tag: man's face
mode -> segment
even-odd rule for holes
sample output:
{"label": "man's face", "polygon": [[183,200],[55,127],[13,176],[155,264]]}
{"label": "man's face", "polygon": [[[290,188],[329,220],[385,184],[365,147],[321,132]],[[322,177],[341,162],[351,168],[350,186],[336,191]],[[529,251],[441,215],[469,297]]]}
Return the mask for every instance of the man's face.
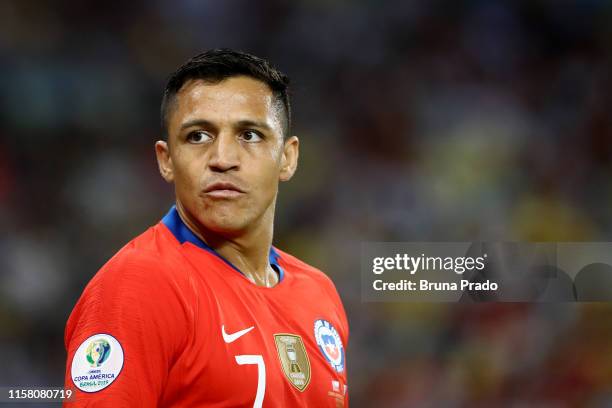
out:
{"label": "man's face", "polygon": [[279,181],[288,180],[293,174],[297,165],[298,141],[295,136],[283,141],[282,117],[270,88],[264,83],[246,76],[230,77],[214,85],[200,80],[192,80],[185,83],[178,93],[168,115],[168,142],[156,142],[156,151],[162,176],[169,182],[174,182],[177,202],[191,223],[223,235],[238,235],[264,222],[272,222]]}

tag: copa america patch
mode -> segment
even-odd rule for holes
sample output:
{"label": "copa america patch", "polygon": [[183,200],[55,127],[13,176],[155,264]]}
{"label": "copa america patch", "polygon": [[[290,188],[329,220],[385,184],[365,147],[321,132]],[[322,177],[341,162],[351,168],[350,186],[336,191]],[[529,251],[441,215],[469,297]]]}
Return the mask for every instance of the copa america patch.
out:
{"label": "copa america patch", "polygon": [[71,374],[72,380],[75,386],[82,391],[90,393],[101,391],[117,379],[123,367],[124,357],[123,350],[118,340],[108,334],[96,334],[83,341],[74,354],[71,367]]}
{"label": "copa america patch", "polygon": [[343,344],[337,331],[332,324],[325,320],[320,319],[315,321],[314,326],[314,334],[316,342],[323,355],[331,365],[337,372],[341,372],[344,370],[345,360],[345,356]]}

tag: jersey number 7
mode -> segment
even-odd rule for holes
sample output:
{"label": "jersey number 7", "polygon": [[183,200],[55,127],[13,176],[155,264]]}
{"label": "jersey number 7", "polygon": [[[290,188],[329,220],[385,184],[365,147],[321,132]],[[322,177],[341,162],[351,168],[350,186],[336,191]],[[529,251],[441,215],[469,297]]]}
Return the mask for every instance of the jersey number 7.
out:
{"label": "jersey number 7", "polygon": [[266,381],[266,374],[265,363],[263,359],[262,355],[235,355],[236,362],[240,365],[251,364],[256,364],[258,367],[258,382],[256,395],[255,400],[253,406],[255,408],[261,408],[263,401],[265,393]]}

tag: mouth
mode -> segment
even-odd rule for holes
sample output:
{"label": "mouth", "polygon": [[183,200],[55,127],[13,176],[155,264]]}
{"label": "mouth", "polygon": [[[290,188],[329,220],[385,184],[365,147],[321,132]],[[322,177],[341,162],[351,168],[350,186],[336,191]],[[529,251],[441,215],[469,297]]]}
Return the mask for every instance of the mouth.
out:
{"label": "mouth", "polygon": [[205,188],[204,192],[205,196],[213,198],[223,198],[227,199],[240,197],[246,192],[240,188],[233,183],[225,182],[218,182],[210,185]]}

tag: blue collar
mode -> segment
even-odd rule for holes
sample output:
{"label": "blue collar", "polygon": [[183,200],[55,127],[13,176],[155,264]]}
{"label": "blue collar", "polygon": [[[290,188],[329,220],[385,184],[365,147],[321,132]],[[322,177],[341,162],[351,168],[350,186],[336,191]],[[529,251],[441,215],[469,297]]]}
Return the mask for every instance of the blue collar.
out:
{"label": "blue collar", "polygon": [[[173,205],[166,215],[163,217],[162,222],[172,233],[179,242],[180,243],[188,242],[209,252],[218,257],[238,272],[242,274],[242,272],[230,262],[219,254],[191,231],[180,217],[175,205]],[[269,256],[269,263],[279,274],[279,282],[284,278],[284,271],[278,263],[278,260],[280,256],[276,250],[271,245]]]}

